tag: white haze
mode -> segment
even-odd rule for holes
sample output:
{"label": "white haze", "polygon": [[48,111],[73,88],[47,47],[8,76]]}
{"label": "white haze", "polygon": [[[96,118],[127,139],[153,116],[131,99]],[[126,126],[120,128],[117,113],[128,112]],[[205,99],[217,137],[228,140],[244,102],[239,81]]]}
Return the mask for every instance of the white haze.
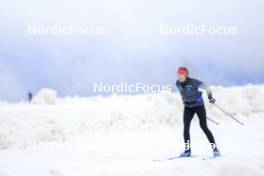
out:
{"label": "white haze", "polygon": [[[92,82],[116,83],[121,81],[174,84],[176,68],[181,64],[190,67],[193,75],[197,76],[211,84],[220,85],[238,85],[252,83],[263,83],[263,33],[263,1],[241,1],[237,0],[225,1],[178,1],[169,0],[161,1],[139,0],[128,1],[118,0],[103,0],[93,1],[77,0],[55,1],[49,0],[41,2],[30,0],[23,1],[12,0],[0,2],[0,26],[1,30],[0,37],[0,78],[2,85],[0,89],[0,99],[17,100],[24,98],[27,91],[37,92],[41,87],[50,87],[58,90],[60,95],[76,94],[83,95],[92,95]],[[107,35],[103,36],[27,36],[27,26],[30,24],[48,25],[57,24],[69,25],[73,24],[84,25],[102,25],[106,27]],[[239,28],[238,36],[162,36],[158,33],[160,24],[168,24],[173,26],[190,24],[199,25],[207,24],[214,26],[235,26]]]}

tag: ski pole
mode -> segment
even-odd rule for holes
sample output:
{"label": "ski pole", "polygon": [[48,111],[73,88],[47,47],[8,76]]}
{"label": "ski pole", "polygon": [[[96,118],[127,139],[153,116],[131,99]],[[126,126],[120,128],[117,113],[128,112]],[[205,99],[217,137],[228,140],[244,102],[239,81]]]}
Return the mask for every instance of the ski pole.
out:
{"label": "ski pole", "polygon": [[217,108],[230,117],[237,122],[242,125],[244,125],[244,123],[243,123],[236,118],[231,114],[226,111],[218,105],[216,104],[214,104]]}
{"label": "ski pole", "polygon": [[214,123],[214,124],[219,125],[219,122],[217,122],[211,118],[207,116],[207,119]]}

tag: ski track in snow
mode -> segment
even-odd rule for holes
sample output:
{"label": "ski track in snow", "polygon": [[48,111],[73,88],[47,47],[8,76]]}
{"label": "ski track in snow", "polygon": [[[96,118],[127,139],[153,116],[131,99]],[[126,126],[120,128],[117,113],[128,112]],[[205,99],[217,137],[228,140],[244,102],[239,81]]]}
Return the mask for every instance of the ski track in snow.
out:
{"label": "ski track in snow", "polygon": [[[212,160],[202,160],[202,158],[210,157],[212,154],[206,138],[199,126],[197,119],[192,122],[191,133],[193,152],[197,157],[158,162],[153,162],[154,159],[170,158],[178,155],[183,150],[182,137],[182,104],[179,95],[175,93],[164,92],[157,94],[130,96],[93,97],[89,98],[74,97],[56,98],[56,92],[48,90],[44,91],[35,97],[33,104],[23,102],[14,104],[0,103],[0,176],[102,176],[134,175],[146,176],[195,175],[230,176],[237,175],[241,176],[256,175],[264,175],[264,154],[263,150],[264,138],[263,130],[264,124],[264,86],[254,86],[250,85],[245,87],[224,88],[220,87],[213,87],[214,95],[218,104],[244,122],[246,126],[241,126],[211,105],[206,104],[209,116],[220,123],[219,127],[208,121],[209,126],[213,132],[223,156]],[[40,144],[39,148],[28,148],[33,144]],[[57,146],[52,149],[44,147],[53,146]]]}

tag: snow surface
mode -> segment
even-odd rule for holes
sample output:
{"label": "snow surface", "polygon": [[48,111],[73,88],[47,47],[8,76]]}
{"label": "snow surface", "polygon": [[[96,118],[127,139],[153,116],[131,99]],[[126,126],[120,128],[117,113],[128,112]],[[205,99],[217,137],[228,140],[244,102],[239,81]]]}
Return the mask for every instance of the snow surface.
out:
{"label": "snow surface", "polygon": [[107,97],[98,96],[86,98],[82,97],[72,97],[58,98],[56,91],[48,89],[42,89],[33,99],[32,103],[21,102],[16,104],[0,103],[0,176],[99,176],[108,175],[112,176],[125,175],[132,176],[138,175],[142,176],[149,175],[155,176],[164,175],[195,175],[230,176],[239,175],[243,176],[254,175],[264,175],[264,154],[263,150],[264,138],[263,130],[264,126],[264,85],[255,86],[249,85],[244,87],[225,88],[221,87],[213,87],[214,96],[219,105],[245,123],[246,125],[242,126],[235,122],[212,105],[206,104],[208,116],[219,122],[219,126],[208,121],[209,126],[214,134],[223,157],[212,160],[201,160],[212,155],[207,139],[199,127],[197,118],[192,122],[191,132],[193,153],[196,157],[185,159],[178,159],[170,161],[152,162],[156,159],[161,159],[177,155],[183,150],[182,129],[182,102],[178,93],[162,92],[158,94],[148,94],[129,96],[114,95]]}

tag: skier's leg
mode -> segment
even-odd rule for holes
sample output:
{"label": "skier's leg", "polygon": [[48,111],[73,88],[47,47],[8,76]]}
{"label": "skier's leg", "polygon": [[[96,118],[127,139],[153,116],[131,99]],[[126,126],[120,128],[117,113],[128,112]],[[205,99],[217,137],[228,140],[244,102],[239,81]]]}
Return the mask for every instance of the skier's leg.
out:
{"label": "skier's leg", "polygon": [[211,144],[213,150],[217,150],[217,149],[214,137],[210,130],[209,129],[207,125],[206,110],[204,106],[200,106],[195,108],[195,112],[196,112],[199,119],[200,126],[206,135],[208,139]]}
{"label": "skier's leg", "polygon": [[192,108],[185,107],[184,110],[183,120],[184,124],[184,129],[183,134],[184,136],[185,150],[189,151],[191,150],[190,143],[190,127],[191,121],[194,115],[195,111],[192,110]]}

